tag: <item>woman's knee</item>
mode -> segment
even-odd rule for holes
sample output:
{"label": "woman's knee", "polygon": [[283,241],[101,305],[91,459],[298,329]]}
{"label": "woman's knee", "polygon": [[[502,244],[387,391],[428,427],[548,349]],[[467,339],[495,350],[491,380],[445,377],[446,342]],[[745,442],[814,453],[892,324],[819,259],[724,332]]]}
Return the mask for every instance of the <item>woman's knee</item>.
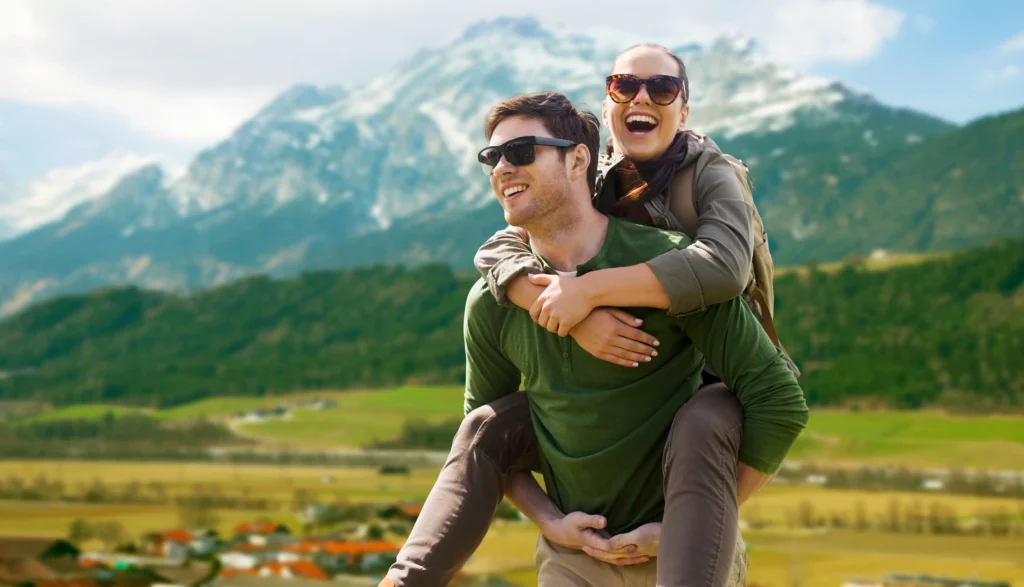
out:
{"label": "woman's knee", "polygon": [[743,410],[736,396],[723,383],[716,383],[701,388],[676,414],[671,433],[671,442],[690,447],[703,446],[711,444],[723,446],[738,454],[739,446],[742,439]]}
{"label": "woman's knee", "polygon": [[464,419],[452,445],[478,452],[490,460],[502,471],[512,471],[525,456],[536,450],[536,438],[525,393],[517,392],[471,411]]}

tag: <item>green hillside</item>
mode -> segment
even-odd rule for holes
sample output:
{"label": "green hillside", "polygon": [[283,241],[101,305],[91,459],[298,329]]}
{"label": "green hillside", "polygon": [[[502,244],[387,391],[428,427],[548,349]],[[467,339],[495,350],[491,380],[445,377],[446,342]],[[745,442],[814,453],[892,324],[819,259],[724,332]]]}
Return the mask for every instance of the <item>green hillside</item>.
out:
{"label": "green hillside", "polygon": [[[458,384],[464,373],[461,327],[464,296],[475,275],[457,275],[443,266],[412,269],[378,267],[308,274],[293,280],[250,279],[184,298],[124,288],[47,301],[0,323],[0,400],[37,400],[56,404],[91,403],[172,406],[210,397],[267,395],[305,389],[396,386],[402,384]],[[1019,408],[1024,404],[1024,274],[1024,241],[1009,241],[909,264],[905,258],[884,271],[875,263],[786,271],[776,279],[778,328],[785,344],[804,371],[803,384],[812,404],[844,405],[856,402],[909,408],[933,405],[980,410]]]}
{"label": "green hillside", "polygon": [[755,198],[768,226],[775,258],[786,265],[841,259],[854,252],[866,254],[877,248],[905,251],[954,251],[985,244],[1001,238],[1018,238],[1024,234],[1024,108],[1012,112],[982,118],[959,128],[936,134],[925,127],[906,135],[907,147],[894,149],[892,131],[883,125],[862,128],[863,141],[876,146],[858,151],[835,146],[855,144],[849,136],[844,143],[835,138],[785,137],[786,148],[779,157],[758,157],[771,141],[785,138],[772,135],[722,143],[723,149],[750,160],[757,187]]}

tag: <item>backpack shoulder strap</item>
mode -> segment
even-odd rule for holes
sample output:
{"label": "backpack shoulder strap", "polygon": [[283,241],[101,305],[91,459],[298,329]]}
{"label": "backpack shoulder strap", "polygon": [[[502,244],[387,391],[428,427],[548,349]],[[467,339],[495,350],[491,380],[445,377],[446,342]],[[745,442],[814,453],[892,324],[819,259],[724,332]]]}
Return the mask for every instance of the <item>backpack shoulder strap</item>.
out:
{"label": "backpack shoulder strap", "polygon": [[689,165],[681,171],[675,174],[669,188],[669,211],[679,222],[684,231],[691,239],[695,239],[699,223],[698,215],[694,203],[695,165]]}

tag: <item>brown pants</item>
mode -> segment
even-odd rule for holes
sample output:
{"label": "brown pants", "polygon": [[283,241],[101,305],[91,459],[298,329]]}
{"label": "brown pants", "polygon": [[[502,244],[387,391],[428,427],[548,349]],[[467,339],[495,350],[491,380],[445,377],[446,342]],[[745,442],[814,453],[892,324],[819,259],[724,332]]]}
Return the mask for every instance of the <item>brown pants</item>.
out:
{"label": "brown pants", "polygon": [[[706,385],[678,411],[670,431],[663,456],[665,509],[656,567],[657,587],[737,585],[745,573],[746,558],[742,552],[735,552],[738,538],[738,508],[736,498],[736,469],[742,433],[742,410],[735,396],[721,383]],[[452,451],[426,501],[421,514],[387,576],[399,587],[430,587],[447,585],[483,540],[513,473],[539,469],[539,451],[525,393],[515,393],[471,412],[463,422],[453,442]],[[592,585],[584,576],[580,582],[567,584]],[[541,585],[556,586],[564,583],[547,581]],[[595,559],[599,567],[613,567]],[[542,549],[538,545],[538,562],[540,566]],[[734,570],[734,553],[739,565]],[[636,582],[621,583],[632,587]],[[561,551],[545,549],[545,553]]]}

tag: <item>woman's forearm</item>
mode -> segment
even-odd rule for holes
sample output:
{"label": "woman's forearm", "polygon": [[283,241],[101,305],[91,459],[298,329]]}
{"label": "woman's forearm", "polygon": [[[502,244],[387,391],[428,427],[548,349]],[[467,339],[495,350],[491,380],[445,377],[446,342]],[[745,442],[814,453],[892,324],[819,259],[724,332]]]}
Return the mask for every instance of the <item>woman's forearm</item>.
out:
{"label": "woman's forearm", "polygon": [[631,266],[598,270],[583,275],[581,284],[590,292],[593,307],[644,307],[666,309],[670,308],[670,300],[661,283],[647,264],[640,264]]}
{"label": "woman's forearm", "polygon": [[506,289],[506,299],[521,309],[529,310],[533,304],[545,290],[545,287],[532,284],[526,275],[520,275],[508,283]]}

